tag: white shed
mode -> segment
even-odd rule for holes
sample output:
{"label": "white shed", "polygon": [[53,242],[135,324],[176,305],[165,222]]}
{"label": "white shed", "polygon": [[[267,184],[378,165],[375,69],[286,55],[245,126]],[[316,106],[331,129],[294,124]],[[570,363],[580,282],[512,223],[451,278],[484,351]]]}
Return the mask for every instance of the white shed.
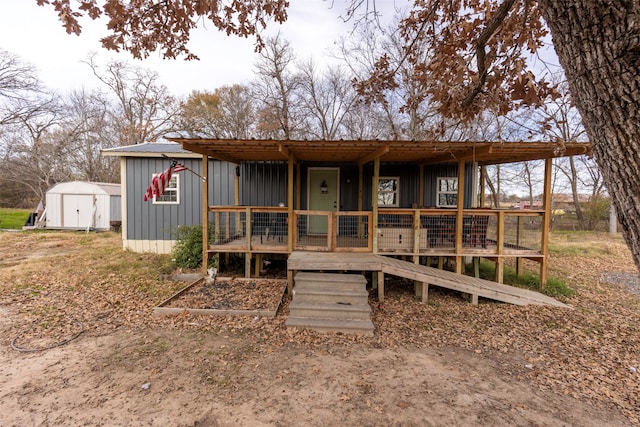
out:
{"label": "white shed", "polygon": [[46,192],[46,227],[53,229],[79,229],[109,230],[113,224],[118,224],[121,220],[121,184],[72,181],[74,182],[59,183]]}

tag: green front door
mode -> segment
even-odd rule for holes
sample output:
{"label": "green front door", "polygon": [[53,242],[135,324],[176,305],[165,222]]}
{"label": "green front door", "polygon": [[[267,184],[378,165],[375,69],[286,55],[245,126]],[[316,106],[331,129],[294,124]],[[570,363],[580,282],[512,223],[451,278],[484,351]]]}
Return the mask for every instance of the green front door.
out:
{"label": "green front door", "polygon": [[[339,168],[309,168],[308,192],[309,210],[313,210],[335,212],[338,210],[339,191],[338,185],[339,181]],[[311,216],[309,219],[309,225],[308,232],[311,234],[328,234],[327,223],[327,216]]]}

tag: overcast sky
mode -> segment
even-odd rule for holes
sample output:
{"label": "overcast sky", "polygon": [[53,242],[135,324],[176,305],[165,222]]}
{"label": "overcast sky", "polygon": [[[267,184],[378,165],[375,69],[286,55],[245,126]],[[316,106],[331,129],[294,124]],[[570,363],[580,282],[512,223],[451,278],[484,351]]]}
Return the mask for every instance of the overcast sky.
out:
{"label": "overcast sky", "polygon": [[[16,54],[39,69],[39,77],[46,86],[63,91],[84,87],[96,87],[98,83],[87,65],[80,62],[91,52],[98,52],[98,63],[104,64],[111,58],[121,59],[157,71],[161,80],[175,95],[186,95],[193,90],[212,90],[220,86],[245,82],[252,78],[252,68],[258,57],[254,52],[254,39],[241,39],[227,36],[213,29],[197,31],[190,45],[201,61],[162,60],[158,54],[153,54],[145,61],[135,61],[127,52],[117,55],[102,48],[98,40],[107,33],[104,26],[90,20],[82,20],[83,30],[81,36],[69,35],[65,32],[51,7],[38,7],[35,0],[4,0],[0,17],[0,48]],[[339,16],[343,11],[340,0],[331,9],[331,1],[313,0],[291,0],[289,19],[283,26],[271,25],[268,32],[275,33],[279,28],[284,38],[291,42],[298,59],[312,58],[319,63],[330,61],[329,49],[340,35],[348,35],[352,25],[343,23]]]}

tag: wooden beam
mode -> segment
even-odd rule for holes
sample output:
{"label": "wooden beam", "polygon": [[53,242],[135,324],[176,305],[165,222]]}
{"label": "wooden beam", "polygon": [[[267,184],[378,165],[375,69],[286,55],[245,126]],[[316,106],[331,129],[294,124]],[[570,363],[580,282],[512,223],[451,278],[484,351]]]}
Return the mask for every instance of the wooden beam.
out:
{"label": "wooden beam", "polygon": [[201,146],[184,142],[183,141],[182,145],[184,149],[200,154],[205,155],[220,160],[225,161],[236,164],[240,164],[241,162],[240,160],[229,156],[224,155],[213,150],[202,148]]}
{"label": "wooden beam", "polygon": [[278,150],[278,152],[282,154],[286,160],[292,160],[295,162],[297,161],[293,152],[288,149],[285,145],[281,144],[277,144]]}
{"label": "wooden beam", "polygon": [[358,165],[363,165],[380,157],[390,151],[390,146],[387,144],[370,153],[358,161]]}
{"label": "wooden beam", "polygon": [[418,164],[424,165],[451,162],[458,162],[477,161],[477,157],[489,155],[493,153],[493,148],[490,144],[485,146],[475,147],[467,149],[458,153],[451,151],[432,157],[425,159]]}

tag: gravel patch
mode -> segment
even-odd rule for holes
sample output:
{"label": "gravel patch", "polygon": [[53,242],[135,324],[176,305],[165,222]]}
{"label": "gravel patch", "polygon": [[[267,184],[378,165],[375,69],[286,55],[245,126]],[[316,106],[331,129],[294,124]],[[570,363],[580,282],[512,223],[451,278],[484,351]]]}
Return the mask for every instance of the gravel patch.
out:
{"label": "gravel patch", "polygon": [[620,272],[606,272],[602,274],[602,281],[608,283],[622,285],[626,286],[630,292],[635,294],[640,295],[640,275],[636,273]]}

